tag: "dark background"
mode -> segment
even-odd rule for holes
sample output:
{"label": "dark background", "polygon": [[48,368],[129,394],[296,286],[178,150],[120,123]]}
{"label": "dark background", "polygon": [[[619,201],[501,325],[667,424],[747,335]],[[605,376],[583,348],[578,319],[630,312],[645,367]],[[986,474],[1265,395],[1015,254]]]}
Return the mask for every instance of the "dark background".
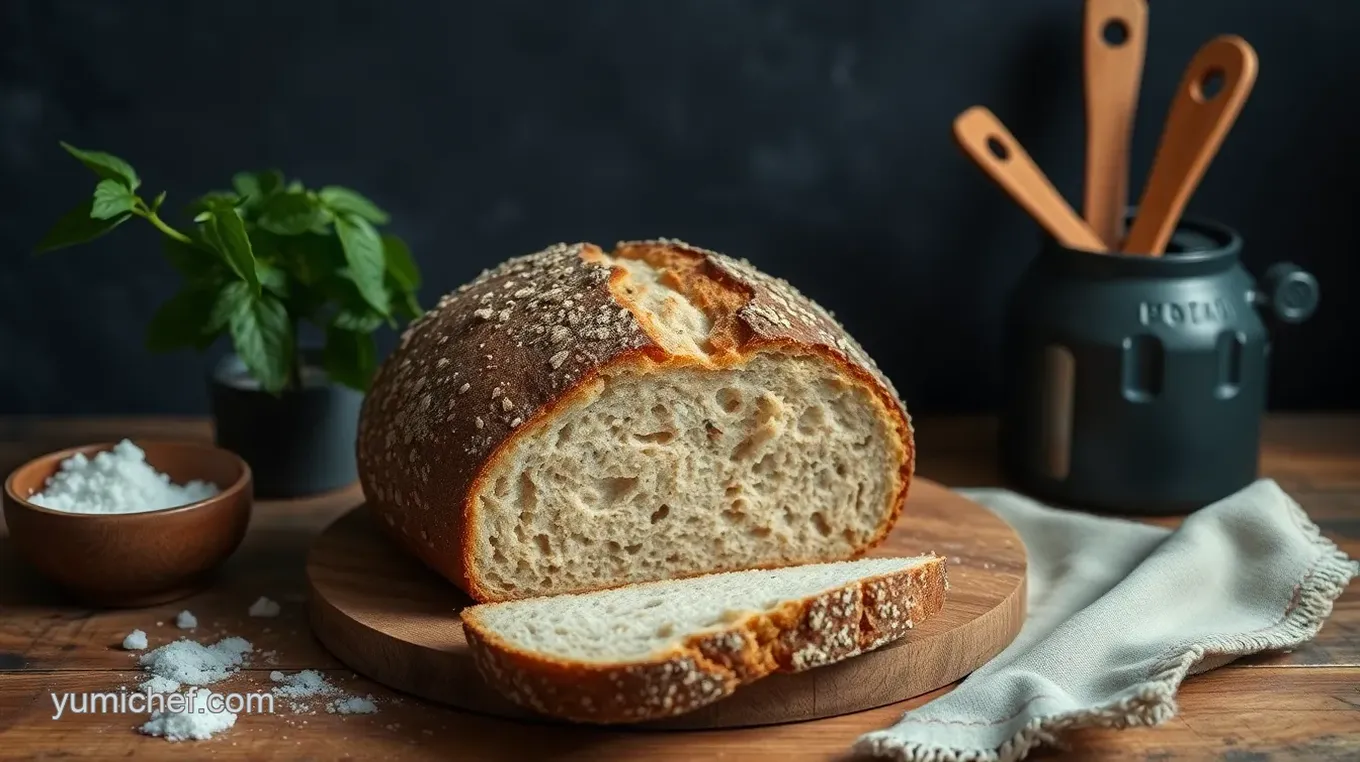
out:
{"label": "dark background", "polygon": [[[202,358],[189,354],[154,356],[143,351],[144,324],[177,284],[148,225],[135,220],[93,245],[35,259],[27,253],[54,219],[89,193],[94,179],[56,146],[58,139],[124,156],[140,171],[148,195],[167,188],[172,208],[243,169],[277,166],[315,186],[336,182],[357,188],[388,209],[426,272],[425,304],[492,264],[552,242],[670,236],[749,258],[832,308],[898,383],[914,411],[988,410],[1002,379],[994,366],[1005,295],[1035,250],[1037,228],[960,156],[948,137],[951,118],[971,104],[986,104],[1003,119],[1074,205],[1080,202],[1084,135],[1080,72],[1080,0],[665,1],[527,2],[242,2],[5,0],[0,12],[0,413],[198,412],[206,409]],[[1245,234],[1247,265],[1259,275],[1271,262],[1289,258],[1316,273],[1324,292],[1314,320],[1278,334],[1271,399],[1273,408],[1360,408],[1360,376],[1351,340],[1360,310],[1350,293],[1360,269],[1350,217],[1360,200],[1360,142],[1351,120],[1360,91],[1360,4],[1351,0],[1184,0],[1152,3],[1150,41],[1134,150],[1132,191],[1138,193],[1179,74],[1198,46],[1218,33],[1241,33],[1260,53],[1261,72],[1252,98],[1192,203],[1190,212],[1228,222]]]}

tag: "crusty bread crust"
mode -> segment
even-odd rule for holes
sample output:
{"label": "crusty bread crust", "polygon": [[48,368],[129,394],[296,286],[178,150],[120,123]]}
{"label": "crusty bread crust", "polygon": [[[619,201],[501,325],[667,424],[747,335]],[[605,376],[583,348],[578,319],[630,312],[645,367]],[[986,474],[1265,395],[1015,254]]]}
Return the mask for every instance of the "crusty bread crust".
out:
{"label": "crusty bread crust", "polygon": [[[511,259],[446,296],[402,334],[400,346],[382,363],[361,410],[356,451],[360,481],[368,504],[386,533],[478,601],[495,600],[472,562],[475,497],[485,478],[522,433],[580,397],[595,380],[629,369],[642,373],[694,360],[669,353],[611,285],[622,275],[593,244],[557,244],[537,254]],[[711,365],[738,366],[760,351],[823,356],[878,399],[901,448],[897,490],[886,503],[877,533],[852,555],[860,555],[883,540],[901,513],[914,470],[915,454],[910,418],[891,383],[831,315],[783,281],[760,272],[747,263],[677,241],[661,240],[618,244],[615,255],[641,258],[664,255],[692,262],[680,275],[692,301],[715,318]],[[840,559],[810,558],[808,562]]]}
{"label": "crusty bread crust", "polygon": [[693,636],[667,653],[659,653],[640,661],[604,663],[570,661],[519,649],[488,631],[479,619],[479,605],[462,612],[464,630],[478,670],[489,683],[510,700],[543,715],[587,723],[608,724],[641,722],[680,715],[729,696],[739,687],[776,672],[799,672],[865,653],[902,637],[914,626],[942,609],[948,584],[944,559],[937,558],[894,574],[870,577],[813,597],[788,602],[772,612],[753,613],[722,628]]}

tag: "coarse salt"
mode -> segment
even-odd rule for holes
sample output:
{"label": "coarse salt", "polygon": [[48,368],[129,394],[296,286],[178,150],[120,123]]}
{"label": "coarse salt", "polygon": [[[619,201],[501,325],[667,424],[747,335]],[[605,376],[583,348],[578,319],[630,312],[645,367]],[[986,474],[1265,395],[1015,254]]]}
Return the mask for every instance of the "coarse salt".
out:
{"label": "coarse salt", "polygon": [[158,675],[154,675],[138,685],[138,690],[142,693],[147,695],[164,694],[174,693],[180,689],[180,683]]}
{"label": "coarse salt", "polygon": [[269,676],[271,681],[282,684],[271,689],[277,695],[293,698],[299,698],[332,693],[336,692],[336,688],[327,681],[324,675],[315,670],[303,670],[291,675],[276,670],[271,672]]}
{"label": "coarse salt", "polygon": [[303,670],[293,674],[288,674],[277,670],[270,673],[270,680],[278,684],[272,690],[273,694],[281,698],[288,699],[290,708],[295,712],[313,712],[313,707],[300,700],[320,696],[336,696],[324,706],[328,713],[339,714],[370,714],[377,711],[377,705],[371,694],[366,697],[339,695],[340,690],[328,681],[323,674],[315,670]]}
{"label": "coarse salt", "polygon": [[[167,741],[176,742],[188,740],[206,740],[215,734],[233,726],[237,718],[236,714],[225,710],[214,712],[209,708],[209,698],[212,694],[208,691],[195,691],[188,701],[189,705],[184,712],[157,711],[151,715],[151,719],[139,728],[140,732],[147,735],[165,738]],[[216,703],[220,705],[224,703],[220,698]]]}
{"label": "coarse salt", "polygon": [[270,618],[277,617],[280,612],[280,605],[267,597],[262,596],[249,607],[248,612],[250,617]]}
{"label": "coarse salt", "polygon": [[299,700],[324,695],[332,695],[338,692],[337,688],[326,680],[325,676],[315,670],[303,670],[291,675],[276,670],[269,673],[270,680],[280,684],[271,689],[273,694],[290,700],[289,705],[294,712],[311,712],[313,707]]}
{"label": "coarse salt", "polygon": [[142,650],[146,649],[148,645],[148,641],[146,633],[143,630],[135,629],[126,636],[122,642],[122,648],[126,650]]}
{"label": "coarse salt", "polygon": [[140,663],[147,672],[188,685],[208,685],[219,681],[231,675],[243,664],[245,656],[253,650],[251,643],[240,637],[228,637],[210,646],[182,639],[148,652],[140,657]]}
{"label": "coarse salt", "polygon": [[347,715],[352,714],[371,714],[377,712],[377,706],[371,694],[365,697],[352,696],[334,701],[327,705],[326,711],[330,713]]}
{"label": "coarse salt", "polygon": [[192,629],[196,628],[198,623],[196,617],[189,610],[183,610],[176,616],[176,626],[181,629]]}
{"label": "coarse salt", "polygon": [[146,512],[184,505],[206,499],[220,493],[216,485],[202,481],[191,481],[183,485],[173,484],[167,475],[159,472],[145,461],[145,452],[125,438],[111,450],[98,453],[91,459],[80,452],[62,461],[58,471],[46,481],[43,491],[27,497],[30,503],[53,510],[75,513],[114,514]]}

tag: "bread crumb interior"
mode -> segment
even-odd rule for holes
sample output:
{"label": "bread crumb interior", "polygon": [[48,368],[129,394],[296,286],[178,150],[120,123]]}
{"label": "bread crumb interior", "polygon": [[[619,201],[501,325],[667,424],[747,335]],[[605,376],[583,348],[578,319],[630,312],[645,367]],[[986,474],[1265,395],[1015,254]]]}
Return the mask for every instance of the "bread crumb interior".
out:
{"label": "bread crumb interior", "polygon": [[[899,486],[901,451],[879,399],[823,357],[768,351],[739,366],[629,367],[596,380],[564,408],[522,433],[487,476],[474,500],[472,550],[481,585],[495,600],[593,589],[602,578],[625,584],[734,569],[851,557],[875,535]],[[695,340],[703,324],[695,317],[691,328],[675,332]]]}

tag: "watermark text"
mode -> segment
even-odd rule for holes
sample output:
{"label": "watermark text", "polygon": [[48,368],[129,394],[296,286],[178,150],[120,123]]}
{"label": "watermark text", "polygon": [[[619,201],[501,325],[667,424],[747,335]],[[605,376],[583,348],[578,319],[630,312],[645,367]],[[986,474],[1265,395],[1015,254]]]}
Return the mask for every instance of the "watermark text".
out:
{"label": "watermark text", "polygon": [[54,709],[53,720],[60,720],[65,714],[140,714],[160,712],[189,714],[204,713],[262,714],[274,712],[274,696],[270,693],[216,693],[203,688],[189,687],[185,692],[163,693],[151,693],[118,691],[100,692],[50,693]]}

